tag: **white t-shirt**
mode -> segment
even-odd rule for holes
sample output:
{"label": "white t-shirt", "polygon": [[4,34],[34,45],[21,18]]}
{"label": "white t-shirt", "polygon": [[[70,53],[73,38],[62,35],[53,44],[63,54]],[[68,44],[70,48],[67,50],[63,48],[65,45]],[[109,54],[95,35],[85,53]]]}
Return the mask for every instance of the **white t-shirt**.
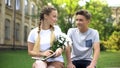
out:
{"label": "white t-shirt", "polygon": [[92,60],[92,58],[93,44],[95,42],[99,42],[99,36],[98,31],[91,28],[87,29],[89,30],[84,33],[81,33],[78,28],[70,28],[68,31],[67,35],[71,38],[72,42],[72,47],[71,45],[72,49],[71,56],[72,60]]}
{"label": "white t-shirt", "polygon": [[[40,33],[40,51],[45,51],[50,49],[50,44],[51,30],[49,29],[47,30],[41,30]],[[35,41],[38,35],[38,28],[39,27],[35,28],[32,30],[31,31],[28,37],[28,42],[35,43]],[[58,38],[61,32],[61,30],[58,26],[54,26],[54,30],[55,38]],[[51,58],[47,60],[49,62],[54,61],[58,61],[63,62],[63,56],[62,55],[60,56],[55,58]]]}

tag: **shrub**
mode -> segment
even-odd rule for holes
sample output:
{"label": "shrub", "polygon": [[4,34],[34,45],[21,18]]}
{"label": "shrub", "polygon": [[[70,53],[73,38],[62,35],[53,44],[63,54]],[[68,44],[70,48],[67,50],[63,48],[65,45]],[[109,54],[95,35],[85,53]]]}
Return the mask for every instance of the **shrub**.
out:
{"label": "shrub", "polygon": [[114,31],[107,41],[104,41],[103,44],[105,47],[106,48],[109,50],[118,50],[116,51],[120,50],[120,31],[116,32],[118,31]]}

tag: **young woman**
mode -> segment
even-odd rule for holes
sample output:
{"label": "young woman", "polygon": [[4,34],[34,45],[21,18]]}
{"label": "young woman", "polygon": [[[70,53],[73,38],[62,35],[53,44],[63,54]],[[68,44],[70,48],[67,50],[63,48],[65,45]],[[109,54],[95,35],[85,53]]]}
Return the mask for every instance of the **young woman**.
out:
{"label": "young woman", "polygon": [[[54,38],[57,39],[59,36],[61,32],[61,29],[57,26],[54,24],[56,23],[58,14],[56,9],[52,6],[44,6],[42,10],[41,9],[40,17],[40,21],[39,26],[31,30],[31,31],[28,37],[28,51],[29,55],[31,55],[33,57],[45,57],[49,56],[54,53],[55,53],[55,54],[54,58],[50,58],[45,61],[40,60],[36,60],[33,64],[33,68],[64,68],[64,64],[63,61],[64,63],[63,56],[60,54],[62,54],[62,50],[63,49],[59,48],[54,52],[51,50],[50,49],[50,48],[52,45]],[[37,49],[35,49],[35,47],[36,44],[39,46],[37,47],[36,48],[38,48],[38,52]]]}

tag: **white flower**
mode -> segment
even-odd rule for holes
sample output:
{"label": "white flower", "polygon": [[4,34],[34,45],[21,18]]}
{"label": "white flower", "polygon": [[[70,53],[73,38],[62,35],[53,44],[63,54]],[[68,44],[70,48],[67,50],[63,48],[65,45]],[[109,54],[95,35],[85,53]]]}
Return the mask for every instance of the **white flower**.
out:
{"label": "white flower", "polygon": [[69,43],[70,46],[72,43],[71,39],[64,33],[62,33],[59,35],[63,38],[65,38],[64,46],[65,45],[66,47]]}
{"label": "white flower", "polygon": [[65,47],[66,46],[67,46],[70,41],[69,37],[64,33],[61,33],[57,39],[54,43],[52,47],[51,48],[54,52],[57,48],[61,48],[64,49]]}

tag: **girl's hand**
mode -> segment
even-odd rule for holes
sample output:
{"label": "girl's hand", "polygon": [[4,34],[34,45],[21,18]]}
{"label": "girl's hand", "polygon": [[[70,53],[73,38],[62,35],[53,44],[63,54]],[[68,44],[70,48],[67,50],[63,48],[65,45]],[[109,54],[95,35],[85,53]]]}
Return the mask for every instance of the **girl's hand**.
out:
{"label": "girl's hand", "polygon": [[63,49],[59,48],[55,51],[55,57],[57,57],[61,55],[62,54],[62,50]]}
{"label": "girl's hand", "polygon": [[54,53],[52,50],[48,50],[43,52],[43,56],[47,56],[46,57]]}

